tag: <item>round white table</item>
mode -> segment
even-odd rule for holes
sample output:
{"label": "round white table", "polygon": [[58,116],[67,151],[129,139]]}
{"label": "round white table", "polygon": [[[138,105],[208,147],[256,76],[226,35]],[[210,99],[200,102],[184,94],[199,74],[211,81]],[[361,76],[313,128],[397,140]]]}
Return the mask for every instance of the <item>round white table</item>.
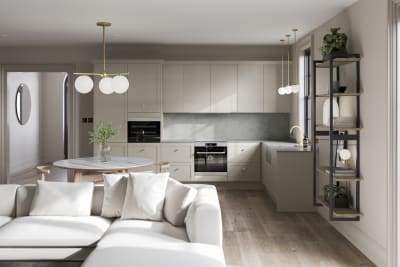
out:
{"label": "round white table", "polygon": [[131,170],[136,168],[150,166],[156,163],[152,160],[143,158],[121,157],[111,157],[111,160],[106,162],[101,162],[99,158],[95,157],[89,157],[85,158],[81,158],[61,160],[53,162],[53,166],[70,170],[74,173],[68,177],[68,181],[102,181],[102,173],[123,172],[128,172]]}

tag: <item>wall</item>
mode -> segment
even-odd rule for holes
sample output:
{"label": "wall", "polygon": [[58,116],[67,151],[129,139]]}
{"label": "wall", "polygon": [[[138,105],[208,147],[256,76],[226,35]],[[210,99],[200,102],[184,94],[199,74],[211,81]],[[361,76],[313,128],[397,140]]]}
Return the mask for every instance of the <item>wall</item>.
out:
{"label": "wall", "polygon": [[164,115],[164,125],[163,138],[169,140],[204,140],[206,141],[221,140],[282,140],[286,141],[289,136],[289,113],[253,114],[188,114],[168,113]]}
{"label": "wall", "polygon": [[41,84],[40,97],[41,101],[40,110],[41,118],[40,116],[41,140],[41,162],[52,162],[57,160],[64,159],[64,92],[63,88],[66,75],[67,74],[62,72],[58,73],[41,73]]}
{"label": "wall", "polygon": [[[40,162],[40,153],[39,122],[40,112],[39,105],[40,73],[21,73],[16,72],[7,74],[7,84],[8,102],[9,104],[7,108],[9,120],[9,145],[10,149],[9,154],[9,171],[11,175],[35,166]],[[29,88],[31,99],[31,112],[30,117],[26,124],[20,125],[17,119],[15,111],[15,99],[17,88],[21,83],[25,83]]]}
{"label": "wall", "polygon": [[[363,93],[361,97],[361,118],[363,129],[361,133],[361,175],[364,179],[361,183],[361,208],[362,216],[360,222],[341,222],[332,224],[378,266],[386,266],[387,238],[388,234],[387,223],[387,175],[387,154],[388,150],[387,137],[387,101],[388,75],[387,40],[388,10],[387,1],[381,0],[362,0],[319,27],[308,36],[313,38],[313,55],[315,59],[320,59],[323,35],[332,27],[341,27],[348,35],[350,40],[349,51],[360,53],[362,57],[361,68],[361,87]],[[350,72],[344,79],[351,85]],[[322,215],[326,217],[326,209],[318,210]]]}

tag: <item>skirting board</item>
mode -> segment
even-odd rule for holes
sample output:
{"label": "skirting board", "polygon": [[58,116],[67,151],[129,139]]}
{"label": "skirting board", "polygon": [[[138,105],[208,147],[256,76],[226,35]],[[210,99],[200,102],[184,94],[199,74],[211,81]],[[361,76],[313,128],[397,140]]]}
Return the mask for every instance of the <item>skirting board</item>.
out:
{"label": "skirting board", "polygon": [[194,184],[209,184],[214,185],[217,189],[218,191],[229,190],[248,190],[261,191],[265,191],[265,188],[261,182],[193,182],[189,181],[191,182],[185,182],[183,183]]}
{"label": "skirting board", "polygon": [[387,266],[386,261],[386,249],[372,239],[366,234],[356,227],[351,223],[347,222],[333,222],[329,221],[329,215],[327,209],[323,208],[318,208],[318,213],[325,219],[339,232],[347,239],[377,266],[382,267]]}

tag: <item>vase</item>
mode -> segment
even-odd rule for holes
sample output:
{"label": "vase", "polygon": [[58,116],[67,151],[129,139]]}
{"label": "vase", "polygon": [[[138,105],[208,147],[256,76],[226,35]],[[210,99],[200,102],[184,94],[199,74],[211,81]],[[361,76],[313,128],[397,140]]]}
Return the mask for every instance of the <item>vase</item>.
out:
{"label": "vase", "polygon": [[99,157],[101,162],[107,162],[111,160],[111,147],[107,144],[99,144],[98,153]]}

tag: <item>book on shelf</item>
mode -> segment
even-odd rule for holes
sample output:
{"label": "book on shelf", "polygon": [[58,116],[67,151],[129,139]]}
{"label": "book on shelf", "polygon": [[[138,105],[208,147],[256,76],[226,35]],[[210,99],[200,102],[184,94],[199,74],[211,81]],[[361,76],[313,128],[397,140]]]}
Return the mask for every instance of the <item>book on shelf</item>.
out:
{"label": "book on shelf", "polygon": [[[337,167],[333,169],[333,175],[336,176],[356,176],[356,170],[349,168],[345,168]],[[327,167],[325,170],[325,171],[328,175],[330,173],[330,169]]]}

